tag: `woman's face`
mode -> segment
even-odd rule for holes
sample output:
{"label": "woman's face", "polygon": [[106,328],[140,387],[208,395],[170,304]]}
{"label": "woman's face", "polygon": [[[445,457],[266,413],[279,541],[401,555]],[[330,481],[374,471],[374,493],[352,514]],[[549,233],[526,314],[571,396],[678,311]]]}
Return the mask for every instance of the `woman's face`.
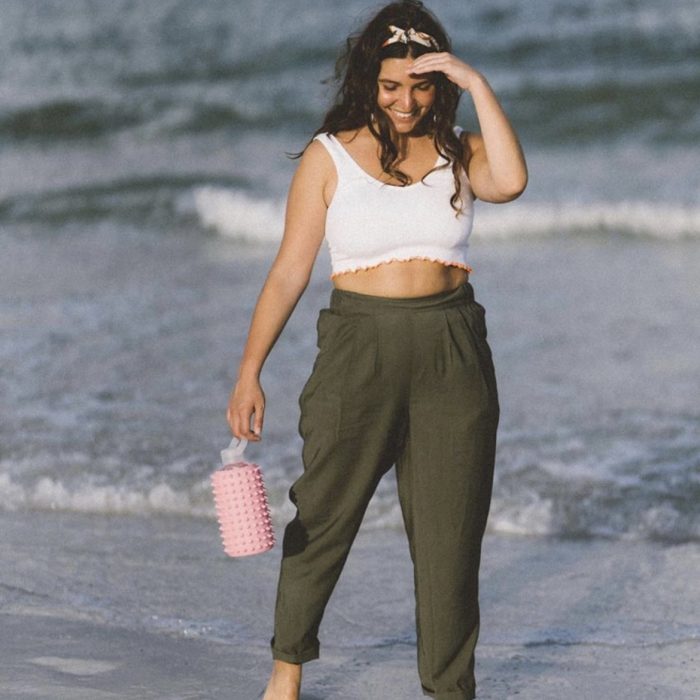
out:
{"label": "woman's face", "polygon": [[435,85],[427,75],[414,75],[406,72],[407,67],[413,62],[411,57],[404,58],[389,58],[382,61],[378,78],[378,89],[377,102],[379,107],[391,121],[396,131],[403,134],[409,133],[415,128],[430,109],[435,99]]}

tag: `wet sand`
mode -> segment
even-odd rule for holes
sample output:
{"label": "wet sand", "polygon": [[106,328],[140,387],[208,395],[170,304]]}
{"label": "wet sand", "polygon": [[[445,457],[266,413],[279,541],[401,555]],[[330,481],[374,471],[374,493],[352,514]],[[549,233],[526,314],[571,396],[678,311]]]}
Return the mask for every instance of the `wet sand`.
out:
{"label": "wet sand", "polygon": [[[3,699],[46,698],[85,699],[89,698],[253,700],[261,692],[270,663],[267,647],[280,549],[246,560],[230,560],[220,552],[215,523],[206,520],[166,518],[143,519],[43,513],[1,514],[3,536],[0,548],[2,619],[0,682]],[[489,536],[485,540],[482,573],[482,634],[477,656],[478,699],[522,698],[526,700],[694,698],[700,685],[700,548],[695,544],[664,546],[646,542]],[[411,571],[404,536],[397,531],[361,531],[322,626],[322,659],[306,665],[303,700],[406,700],[422,698],[416,674]]]}

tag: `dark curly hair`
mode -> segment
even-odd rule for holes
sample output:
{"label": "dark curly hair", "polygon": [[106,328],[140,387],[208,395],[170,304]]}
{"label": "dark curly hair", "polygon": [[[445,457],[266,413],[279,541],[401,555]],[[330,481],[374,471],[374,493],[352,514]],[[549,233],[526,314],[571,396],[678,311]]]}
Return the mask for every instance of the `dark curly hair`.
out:
{"label": "dark curly hair", "polygon": [[[426,53],[440,51],[451,52],[451,42],[440,22],[417,0],[405,0],[384,6],[359,32],[348,37],[344,51],[335,65],[335,81],[339,86],[333,105],[325,116],[322,125],[312,136],[325,132],[333,134],[366,126],[381,144],[381,164],[383,171],[405,185],[411,184],[411,178],[397,167],[399,152],[391,137],[391,126],[388,118],[377,108],[378,80],[382,60],[389,58],[416,58]],[[430,77],[435,87],[435,101],[417,127],[421,132],[432,137],[438,153],[449,161],[443,168],[451,166],[454,177],[455,191],[450,200],[452,206],[458,213],[461,190],[461,173],[463,169],[464,146],[454,132],[455,116],[460,97],[460,89],[441,72],[434,72]],[[406,43],[396,42],[384,47],[381,45],[393,34],[388,25],[394,25],[406,30],[410,28],[430,35],[437,41],[437,48],[410,41]]]}

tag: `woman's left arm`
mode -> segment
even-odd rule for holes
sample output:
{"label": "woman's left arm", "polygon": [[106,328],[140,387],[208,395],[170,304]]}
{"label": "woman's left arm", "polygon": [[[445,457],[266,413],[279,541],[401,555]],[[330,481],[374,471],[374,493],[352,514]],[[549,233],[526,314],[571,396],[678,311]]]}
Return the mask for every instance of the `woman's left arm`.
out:
{"label": "woman's left arm", "polygon": [[450,53],[426,53],[416,59],[408,69],[409,73],[420,74],[432,72],[441,72],[460,88],[470,93],[474,104],[481,132],[467,134],[467,171],[474,195],[482,200],[492,202],[506,202],[517,198],[526,188],[528,177],[524,155],[517,136],[492,89],[484,76],[473,68]]}

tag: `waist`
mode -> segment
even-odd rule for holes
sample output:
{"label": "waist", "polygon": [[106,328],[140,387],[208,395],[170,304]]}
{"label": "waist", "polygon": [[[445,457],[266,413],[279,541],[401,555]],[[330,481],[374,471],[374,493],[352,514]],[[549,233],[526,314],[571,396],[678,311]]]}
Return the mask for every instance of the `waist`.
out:
{"label": "waist", "polygon": [[347,271],[335,271],[330,275],[334,285],[338,289],[385,297],[414,297],[431,295],[443,291],[456,288],[459,284],[469,281],[470,266],[460,262],[440,260],[422,257],[410,257],[402,260],[398,259],[379,263],[371,266]]}
{"label": "waist", "polygon": [[460,305],[474,300],[474,291],[472,285],[468,282],[464,282],[456,288],[424,296],[412,297],[390,297],[373,295],[335,288],[331,291],[330,310],[335,313],[342,315],[363,314],[373,314],[385,312],[392,312],[430,310],[438,310]]}

